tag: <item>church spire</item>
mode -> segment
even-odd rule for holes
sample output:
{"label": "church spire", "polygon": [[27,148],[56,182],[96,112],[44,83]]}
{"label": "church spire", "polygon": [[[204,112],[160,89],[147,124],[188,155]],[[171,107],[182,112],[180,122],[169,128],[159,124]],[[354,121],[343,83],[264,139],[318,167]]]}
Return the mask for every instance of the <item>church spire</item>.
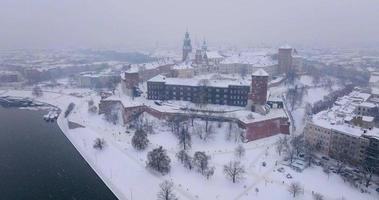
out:
{"label": "church spire", "polygon": [[192,48],[190,36],[188,30],[187,30],[185,34],[185,36],[183,42],[183,55],[182,60],[184,61],[188,58],[189,54],[190,53],[192,52]]}
{"label": "church spire", "polygon": [[207,44],[205,38],[203,41],[202,47],[201,47],[203,51],[205,51],[206,53],[207,49]]}

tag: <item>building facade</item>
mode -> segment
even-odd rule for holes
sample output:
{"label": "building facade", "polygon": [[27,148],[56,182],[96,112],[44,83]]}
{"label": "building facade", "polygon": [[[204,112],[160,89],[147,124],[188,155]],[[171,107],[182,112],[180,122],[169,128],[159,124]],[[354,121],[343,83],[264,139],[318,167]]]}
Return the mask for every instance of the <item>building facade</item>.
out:
{"label": "building facade", "polygon": [[363,137],[356,137],[350,134],[345,133],[341,131],[336,130],[332,130],[331,138],[330,143],[330,150],[329,155],[333,158],[339,160],[344,161],[353,165],[357,165],[362,164],[366,157],[366,150],[369,144],[369,140],[367,138]]}
{"label": "building facade", "polygon": [[325,128],[321,126],[319,126],[311,122],[308,122],[304,130],[305,134],[305,138],[307,142],[313,146],[320,152],[326,155],[330,154],[329,153],[330,144],[332,131],[331,129]]}
{"label": "building facade", "polygon": [[249,90],[250,92],[250,88],[248,84],[233,84],[223,83],[217,82],[217,85],[212,85],[212,81],[208,82],[203,80],[192,79],[193,83],[185,84],[189,79],[169,78],[162,76],[158,76],[160,77],[155,77],[147,82],[147,98],[153,100],[174,100],[189,101],[194,103],[205,104],[215,104],[237,106],[241,106],[243,107],[247,105]]}

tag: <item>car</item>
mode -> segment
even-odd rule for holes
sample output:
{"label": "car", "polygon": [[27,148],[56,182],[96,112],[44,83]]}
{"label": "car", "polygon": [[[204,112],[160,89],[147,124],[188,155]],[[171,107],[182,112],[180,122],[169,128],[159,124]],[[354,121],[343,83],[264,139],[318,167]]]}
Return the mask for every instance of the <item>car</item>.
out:
{"label": "car", "polygon": [[279,172],[284,172],[286,170],[282,167],[281,167],[276,170]]}
{"label": "car", "polygon": [[291,174],[287,174],[286,177],[286,178],[291,179],[293,178]]}
{"label": "car", "polygon": [[379,188],[378,188],[376,190],[379,194]]}

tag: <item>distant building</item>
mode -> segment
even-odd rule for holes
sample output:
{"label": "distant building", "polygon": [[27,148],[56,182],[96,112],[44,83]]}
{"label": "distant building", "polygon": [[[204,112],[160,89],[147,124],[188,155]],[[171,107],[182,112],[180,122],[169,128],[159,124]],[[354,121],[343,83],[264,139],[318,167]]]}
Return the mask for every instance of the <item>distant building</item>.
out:
{"label": "distant building", "polygon": [[19,73],[15,71],[0,71],[0,82],[3,83],[12,83],[21,81],[21,77],[20,73]]}
{"label": "distant building", "polygon": [[292,56],[293,48],[287,45],[287,46],[280,47],[278,51],[278,63],[279,71],[282,73],[286,74],[292,70],[293,68],[293,58]]}
{"label": "distant building", "polygon": [[189,57],[189,55],[192,51],[192,46],[190,37],[188,31],[185,33],[185,37],[183,43],[183,50],[182,61],[184,61],[188,59]]}
{"label": "distant building", "polygon": [[274,75],[278,74],[278,63],[269,52],[265,51],[259,51],[257,52],[242,52],[225,57],[215,68],[215,71],[219,73],[232,74],[237,74],[246,75],[251,74],[257,70],[262,69],[269,73],[269,74]]}
{"label": "distant building", "polygon": [[120,83],[120,77],[118,74],[108,73],[88,72],[81,72],[77,77],[78,86],[80,87],[87,88],[113,88],[118,84]]}
{"label": "distant building", "polygon": [[194,67],[193,67],[191,62],[181,62],[183,63],[175,64],[172,68],[172,70],[170,74],[171,77],[186,78],[190,78],[194,77],[195,73]]}
{"label": "distant building", "polygon": [[368,115],[372,114],[370,110],[375,108],[376,106],[370,102],[369,103],[371,94],[365,93],[358,91],[354,91],[347,95],[339,98],[330,109],[322,111],[314,115],[311,120],[308,121],[304,130],[306,141],[313,146],[320,152],[333,158],[356,166],[369,165],[377,168],[379,165],[378,153],[379,155],[379,129],[374,126],[374,117]]}

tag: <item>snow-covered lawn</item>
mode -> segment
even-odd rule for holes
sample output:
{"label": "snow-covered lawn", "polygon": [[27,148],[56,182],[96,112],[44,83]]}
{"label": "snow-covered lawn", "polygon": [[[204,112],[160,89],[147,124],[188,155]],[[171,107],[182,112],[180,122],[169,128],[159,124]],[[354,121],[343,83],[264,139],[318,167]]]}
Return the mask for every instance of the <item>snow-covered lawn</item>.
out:
{"label": "snow-covered lawn", "polygon": [[[346,183],[337,175],[332,174],[328,177],[319,166],[307,169],[300,174],[281,164],[282,158],[276,153],[274,144],[279,136],[276,136],[242,144],[246,150],[246,155],[240,160],[246,169],[245,179],[238,183],[234,184],[223,175],[223,165],[236,158],[233,151],[239,143],[231,141],[226,141],[227,123],[223,124],[220,128],[214,123],[215,135],[208,141],[200,140],[196,135],[192,135],[192,147],[190,151],[191,156],[196,151],[204,151],[211,156],[210,165],[215,167],[215,174],[209,180],[194,170],[191,171],[183,167],[181,163],[176,159],[175,155],[180,149],[177,138],[171,132],[165,123],[151,117],[148,118],[154,121],[154,128],[155,134],[148,134],[150,143],[147,149],[141,152],[136,151],[131,144],[131,140],[134,130],[128,130],[120,125],[114,125],[103,120],[101,116],[88,113],[87,100],[94,99],[96,104],[100,99],[94,94],[84,90],[80,91],[87,95],[82,98],[66,95],[70,92],[46,93],[39,100],[56,105],[64,111],[71,101],[77,105],[68,119],[81,124],[86,128],[68,129],[67,120],[62,114],[57,121],[68,138],[102,179],[120,199],[133,199],[138,200],[155,199],[161,182],[165,180],[173,180],[175,187],[174,193],[181,199],[205,199],[244,200],[259,199],[263,200],[270,199],[294,199],[288,191],[288,186],[293,182],[299,182],[304,189],[304,193],[295,198],[297,199],[312,200],[312,191],[323,194],[325,199],[336,200],[342,198],[356,200],[373,200],[379,198],[379,194],[375,192],[368,194],[363,194]],[[163,146],[171,159],[171,172],[164,176],[157,174],[146,168],[146,156],[149,151],[159,146]],[[101,151],[93,148],[95,138],[104,138],[106,142],[105,148]],[[31,96],[31,91],[8,91],[3,95],[18,96]],[[277,172],[279,167],[284,167],[285,172]],[[292,179],[285,178],[288,173],[292,175]],[[196,122],[196,126],[203,126],[202,122]],[[266,166],[261,165],[266,162]]]}

